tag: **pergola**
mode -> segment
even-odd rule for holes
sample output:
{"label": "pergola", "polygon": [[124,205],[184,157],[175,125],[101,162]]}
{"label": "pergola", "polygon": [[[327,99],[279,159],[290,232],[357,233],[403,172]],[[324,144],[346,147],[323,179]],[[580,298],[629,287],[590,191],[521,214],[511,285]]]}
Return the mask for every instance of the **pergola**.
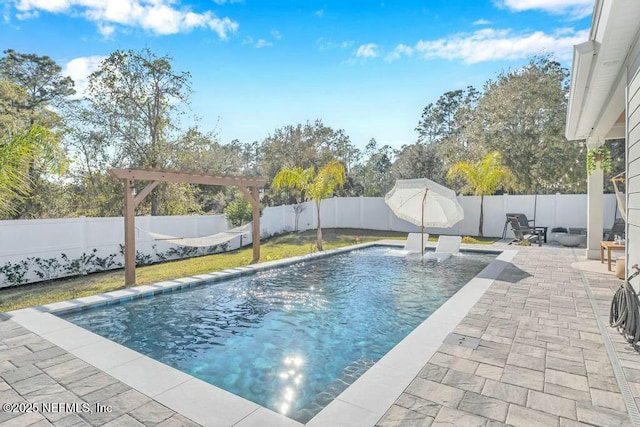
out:
{"label": "pergola", "polygon": [[[125,226],[124,237],[125,285],[135,285],[135,209],[151,192],[160,182],[167,182],[225,186],[236,186],[251,203],[253,210],[252,240],[253,244],[253,264],[260,259],[260,234],[259,189],[266,185],[266,179],[262,177],[228,176],[215,176],[183,172],[148,169],[110,169],[108,174],[123,181],[124,193],[124,222]],[[140,193],[136,195],[134,184],[135,180],[144,181],[150,181]]]}

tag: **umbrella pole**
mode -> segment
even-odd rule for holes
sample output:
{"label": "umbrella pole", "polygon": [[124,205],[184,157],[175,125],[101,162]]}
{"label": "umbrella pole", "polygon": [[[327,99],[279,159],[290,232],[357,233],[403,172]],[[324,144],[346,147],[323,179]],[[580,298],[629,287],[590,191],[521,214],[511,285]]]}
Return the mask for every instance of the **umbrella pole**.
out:
{"label": "umbrella pole", "polygon": [[421,254],[423,258],[424,256],[424,246],[425,248],[424,239],[424,223],[425,207],[425,203],[427,195],[428,189],[425,189],[425,192],[423,198],[421,209]]}

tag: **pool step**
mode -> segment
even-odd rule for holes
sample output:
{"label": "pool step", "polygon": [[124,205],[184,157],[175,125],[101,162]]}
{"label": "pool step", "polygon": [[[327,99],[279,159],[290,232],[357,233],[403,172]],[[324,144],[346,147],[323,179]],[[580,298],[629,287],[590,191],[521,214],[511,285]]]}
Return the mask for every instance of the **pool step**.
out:
{"label": "pool step", "polygon": [[375,364],[375,361],[368,357],[364,356],[344,368],[340,376],[330,384],[323,392],[319,393],[311,403],[306,407],[298,411],[291,417],[303,423],[306,423],[332,401],[366,371]]}

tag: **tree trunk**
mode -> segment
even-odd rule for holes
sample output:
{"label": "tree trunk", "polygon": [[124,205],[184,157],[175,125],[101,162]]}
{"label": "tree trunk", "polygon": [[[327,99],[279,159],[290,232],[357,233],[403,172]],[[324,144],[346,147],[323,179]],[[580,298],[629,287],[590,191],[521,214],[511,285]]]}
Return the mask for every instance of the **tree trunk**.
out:
{"label": "tree trunk", "polygon": [[316,201],[317,211],[317,248],[319,251],[323,251],[322,240],[322,234],[320,216],[320,201]]}
{"label": "tree trunk", "polygon": [[482,237],[483,235],[483,200],[484,196],[482,195],[481,194],[480,211],[479,230],[479,236]]}
{"label": "tree trunk", "polygon": [[151,193],[151,216],[157,216],[158,214],[158,200],[156,192],[155,191],[152,195]]}

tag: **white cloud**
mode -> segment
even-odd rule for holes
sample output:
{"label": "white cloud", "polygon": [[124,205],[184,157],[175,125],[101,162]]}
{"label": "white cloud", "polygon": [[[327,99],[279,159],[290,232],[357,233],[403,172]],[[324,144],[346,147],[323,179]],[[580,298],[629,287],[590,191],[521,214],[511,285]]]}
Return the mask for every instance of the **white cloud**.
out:
{"label": "white cloud", "polygon": [[322,17],[324,13],[324,9],[320,9],[316,11],[315,10],[314,14],[319,17]]}
{"label": "white cloud", "polygon": [[282,34],[277,30],[272,30],[271,33],[272,37],[274,37],[274,39],[279,40],[282,38]]}
{"label": "white cloud", "polygon": [[378,56],[377,50],[378,48],[377,44],[373,43],[367,43],[369,44],[364,44],[358,47],[358,48],[355,54],[356,57],[369,58],[373,58]]}
{"label": "white cloud", "polygon": [[576,31],[569,33],[561,29],[555,34],[547,34],[541,31],[525,34],[517,34],[510,30],[481,29],[471,34],[457,34],[449,38],[429,41],[419,41],[414,49],[426,58],[442,58],[451,60],[460,59],[469,64],[497,60],[507,60],[519,59],[543,52],[553,52],[558,59],[571,59],[573,45],[583,42],[588,39],[588,30]]}
{"label": "white cloud", "polygon": [[33,9],[44,10],[42,11],[58,13],[63,12],[71,6],[72,0],[19,0],[14,2],[17,9],[23,12],[27,12]]}
{"label": "white cloud", "polygon": [[270,47],[274,45],[270,42],[264,39],[258,39],[254,46],[257,48],[258,48]]}
{"label": "white cloud", "polygon": [[594,4],[594,0],[497,0],[498,6],[506,8],[514,12],[520,12],[530,10],[540,10],[554,14],[566,14],[572,19],[578,19],[583,18],[591,14],[593,9]]}
{"label": "white cloud", "polygon": [[115,31],[115,27],[112,25],[102,23],[98,23],[98,31],[105,39],[110,37]]}
{"label": "white cloud", "polygon": [[11,6],[9,3],[5,2],[2,7],[2,17],[5,24],[7,24],[11,22]]}
{"label": "white cloud", "polygon": [[68,14],[74,16],[80,15],[89,20],[97,23],[99,32],[104,36],[111,35],[115,29],[114,24],[131,27],[139,27],[159,35],[175,34],[189,31],[196,28],[207,28],[217,33],[221,39],[226,39],[229,33],[237,31],[238,23],[227,17],[219,18],[211,11],[197,13],[185,8],[178,8],[179,0],[114,0],[110,1],[96,0],[14,0],[15,7],[18,12],[17,16],[26,17],[30,14],[41,12]]}
{"label": "white cloud", "polygon": [[219,19],[217,18],[208,20],[207,23],[208,27],[215,32],[216,32],[221,39],[225,39],[228,37],[228,33],[233,33],[237,31],[239,24],[227,17],[222,18],[224,19]]}
{"label": "white cloud", "polygon": [[32,11],[30,11],[18,13],[16,14],[16,18],[19,20],[25,20],[34,19],[38,17],[40,13],[36,10]]}
{"label": "white cloud", "polygon": [[471,24],[475,26],[488,25],[492,23],[491,21],[484,19],[479,19],[475,21]]}
{"label": "white cloud", "polygon": [[89,56],[87,57],[79,57],[71,60],[63,67],[62,74],[70,77],[74,80],[75,84],[76,95],[74,95],[74,98],[80,98],[84,93],[88,84],[88,76],[99,68],[100,64],[107,56]]}
{"label": "white cloud", "polygon": [[320,51],[335,49],[345,49],[350,47],[355,43],[352,41],[333,42],[322,37],[318,39],[317,38],[316,43]]}
{"label": "white cloud", "polygon": [[413,48],[404,44],[400,44],[395,47],[394,51],[390,53],[385,57],[385,61],[390,62],[400,59],[403,56],[411,56],[415,50]]}

